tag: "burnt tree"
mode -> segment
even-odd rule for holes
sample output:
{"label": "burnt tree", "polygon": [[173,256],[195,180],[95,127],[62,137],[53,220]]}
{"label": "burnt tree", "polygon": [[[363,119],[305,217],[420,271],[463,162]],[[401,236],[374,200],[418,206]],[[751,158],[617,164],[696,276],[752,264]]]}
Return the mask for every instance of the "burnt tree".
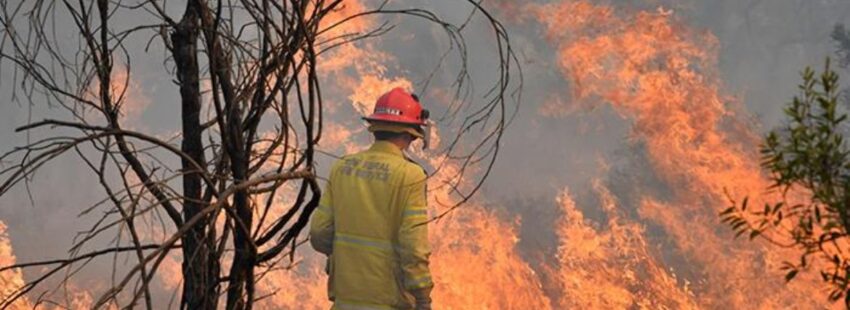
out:
{"label": "burnt tree", "polygon": [[[0,198],[30,178],[40,167],[65,153],[74,153],[93,173],[106,198],[82,211],[85,215],[99,209],[104,215],[73,241],[67,258],[21,263],[1,269],[42,267],[21,287],[1,300],[4,308],[45,285],[53,277],[64,283],[90,262],[110,257],[115,261],[131,257],[136,262],[112,272],[116,281],[95,300],[94,308],[143,306],[153,310],[163,300],[150,285],[166,256],[182,258],[180,309],[199,309],[251,309],[257,298],[257,273],[274,269],[304,241],[300,235],[321,195],[316,170],[317,146],[323,134],[323,81],[317,69],[327,51],[385,34],[393,27],[392,18],[368,31],[329,35],[362,18],[395,16],[426,21],[441,29],[451,43],[447,54],[454,53],[461,66],[455,81],[456,101],[446,112],[443,120],[454,125],[455,134],[439,153],[456,162],[461,171],[455,181],[460,182],[467,167],[480,166],[485,178],[497,155],[502,132],[511,116],[511,97],[519,87],[519,79],[510,79],[518,66],[504,28],[478,1],[466,0],[471,16],[457,26],[422,8],[390,8],[387,1],[366,5],[363,11],[345,15],[346,0],[225,1],[189,0],[178,5],[161,0],[31,1],[0,2],[0,25],[3,29],[0,51],[1,74],[12,76],[13,100],[33,106],[48,104],[63,111],[64,119],[44,118],[31,121],[15,130],[39,137],[0,156]],[[131,77],[131,61],[140,55],[128,42],[145,39],[145,54],[161,45],[162,61],[179,94],[172,108],[180,113],[177,135],[166,138],[127,127],[124,121]],[[491,28],[499,75],[483,100],[468,99],[467,51],[462,32],[474,16]],[[285,210],[273,211],[276,193],[290,190],[294,199]],[[484,177],[479,177],[467,191],[457,191],[464,202],[478,190]],[[94,241],[106,234],[115,233],[114,243],[105,244]],[[153,225],[165,234],[155,241],[148,236]],[[36,303],[48,301],[50,294],[40,293]],[[461,140],[468,132],[475,132],[473,142]],[[134,25],[140,15],[148,20]],[[58,277],[64,271],[70,276]]]}

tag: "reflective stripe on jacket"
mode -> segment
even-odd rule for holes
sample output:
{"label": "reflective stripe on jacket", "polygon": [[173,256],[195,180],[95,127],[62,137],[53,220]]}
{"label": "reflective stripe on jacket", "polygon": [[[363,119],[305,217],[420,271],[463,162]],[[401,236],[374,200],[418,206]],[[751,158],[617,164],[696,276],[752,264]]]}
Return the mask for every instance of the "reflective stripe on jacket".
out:
{"label": "reflective stripe on jacket", "polygon": [[369,150],[345,157],[332,166],[328,184],[318,207],[313,216],[310,229],[311,243],[315,249],[329,256],[329,297],[335,302],[334,309],[375,309],[390,308],[405,309],[413,307],[414,301],[409,291],[433,286],[429,266],[430,248],[427,237],[426,175],[420,166],[407,160],[399,148],[389,142],[377,141]]}

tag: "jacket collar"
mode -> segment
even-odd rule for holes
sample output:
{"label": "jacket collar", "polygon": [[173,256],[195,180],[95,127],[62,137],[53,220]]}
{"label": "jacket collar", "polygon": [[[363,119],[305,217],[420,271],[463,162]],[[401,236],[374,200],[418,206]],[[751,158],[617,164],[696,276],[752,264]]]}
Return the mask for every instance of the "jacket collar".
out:
{"label": "jacket collar", "polygon": [[399,156],[400,157],[404,157],[401,149],[393,143],[385,141],[375,141],[370,148],[369,151],[387,153],[393,155]]}

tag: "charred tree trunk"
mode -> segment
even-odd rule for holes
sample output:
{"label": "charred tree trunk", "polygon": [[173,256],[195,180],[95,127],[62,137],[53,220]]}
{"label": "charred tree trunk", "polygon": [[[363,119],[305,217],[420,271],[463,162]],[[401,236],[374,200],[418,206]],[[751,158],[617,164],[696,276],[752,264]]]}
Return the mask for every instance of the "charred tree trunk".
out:
{"label": "charred tree trunk", "polygon": [[[233,209],[235,213],[233,217],[234,235],[233,241],[234,255],[229,275],[227,298],[227,309],[251,309],[254,289],[254,269],[257,253],[254,247],[250,229],[253,225],[253,214],[248,197],[247,188],[236,192],[233,197]],[[219,67],[218,72],[227,105],[227,132],[223,133],[229,142],[226,146],[229,155],[231,171],[235,185],[248,180],[250,143],[246,143],[243,133],[242,110],[238,102],[234,102],[234,97],[227,94],[232,94],[232,84],[230,84],[229,64],[222,56],[221,50],[216,47],[213,52]],[[214,46],[216,42],[212,42]]]}
{"label": "charred tree trunk", "polygon": [[[233,242],[234,248],[234,258],[231,266],[227,296],[227,309],[251,309],[254,292],[254,268],[257,255],[257,251],[252,245],[250,230],[253,224],[253,215],[246,190],[240,190],[234,194],[233,207],[236,213],[234,227],[235,225]],[[231,169],[236,183],[247,181],[248,160],[242,143],[242,131],[232,129],[241,127],[240,117],[231,120],[231,126],[233,142],[237,149],[231,154]]]}
{"label": "charred tree trunk", "polygon": [[[205,164],[202,137],[203,129],[200,121],[201,107],[201,98],[199,80],[198,48],[199,26],[199,4],[195,1],[190,1],[182,18],[172,34],[172,51],[176,65],[176,72],[180,88],[182,115],[182,141],[181,150],[197,163]],[[218,297],[218,281],[220,266],[214,250],[216,237],[213,230],[207,227],[212,224],[209,218],[205,218],[189,229],[182,239],[183,261],[181,270],[184,275],[181,306],[190,309],[216,309]],[[183,158],[181,163],[184,174],[182,178],[183,193],[184,197],[182,213],[185,222],[191,219],[206,207],[202,195],[202,171],[198,171],[187,158]]]}

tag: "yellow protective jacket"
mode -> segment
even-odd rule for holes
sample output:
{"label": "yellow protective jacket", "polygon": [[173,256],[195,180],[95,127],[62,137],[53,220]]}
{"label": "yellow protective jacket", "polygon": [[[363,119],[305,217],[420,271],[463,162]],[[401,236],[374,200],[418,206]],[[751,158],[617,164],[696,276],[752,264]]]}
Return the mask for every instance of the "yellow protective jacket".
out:
{"label": "yellow protective jacket", "polygon": [[311,244],[316,250],[329,256],[329,298],[334,301],[334,309],[411,309],[415,303],[410,291],[433,287],[429,267],[430,248],[427,237],[426,175],[421,167],[405,158],[401,150],[391,142],[377,141],[368,150],[342,158],[332,166],[327,187],[312,218],[310,230]]}

